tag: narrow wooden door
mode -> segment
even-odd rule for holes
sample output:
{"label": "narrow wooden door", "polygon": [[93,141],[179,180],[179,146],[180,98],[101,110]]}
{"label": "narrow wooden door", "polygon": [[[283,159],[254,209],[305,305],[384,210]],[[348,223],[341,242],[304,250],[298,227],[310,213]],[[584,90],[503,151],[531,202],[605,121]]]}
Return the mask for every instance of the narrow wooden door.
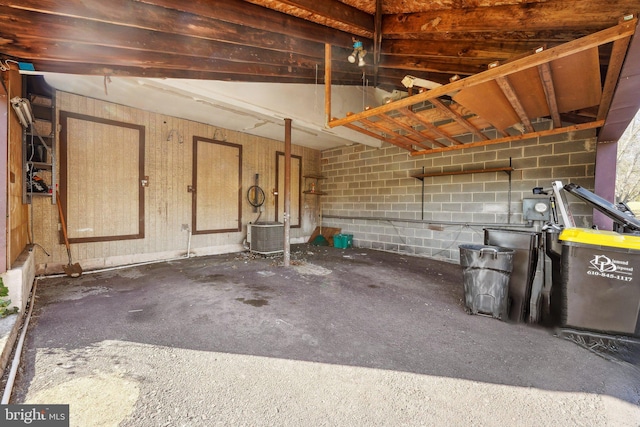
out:
{"label": "narrow wooden door", "polygon": [[241,183],[242,145],[233,144],[194,136],[193,143],[193,181],[195,189],[192,205],[192,228],[194,234],[202,234],[241,231],[241,216],[242,212],[241,203]]}

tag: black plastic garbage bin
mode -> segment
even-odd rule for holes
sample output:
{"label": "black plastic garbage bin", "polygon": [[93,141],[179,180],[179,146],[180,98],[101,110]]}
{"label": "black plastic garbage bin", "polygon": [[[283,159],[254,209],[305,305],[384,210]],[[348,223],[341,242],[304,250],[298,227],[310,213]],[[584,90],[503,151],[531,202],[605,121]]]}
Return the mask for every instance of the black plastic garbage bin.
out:
{"label": "black plastic garbage bin", "polygon": [[508,312],[509,280],[513,265],[514,250],[495,246],[470,244],[459,246],[460,254],[460,263],[462,267],[465,301],[465,305],[468,312],[474,314],[489,314],[496,318],[501,319],[506,316]]}

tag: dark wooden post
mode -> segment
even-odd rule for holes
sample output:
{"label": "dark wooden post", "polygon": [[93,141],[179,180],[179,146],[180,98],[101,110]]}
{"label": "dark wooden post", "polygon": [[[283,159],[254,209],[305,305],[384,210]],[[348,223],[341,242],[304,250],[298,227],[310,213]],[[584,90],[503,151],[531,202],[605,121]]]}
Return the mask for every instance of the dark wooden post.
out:
{"label": "dark wooden post", "polygon": [[290,265],[290,218],[291,186],[291,119],[285,118],[285,152],[284,185],[284,266],[287,267]]}

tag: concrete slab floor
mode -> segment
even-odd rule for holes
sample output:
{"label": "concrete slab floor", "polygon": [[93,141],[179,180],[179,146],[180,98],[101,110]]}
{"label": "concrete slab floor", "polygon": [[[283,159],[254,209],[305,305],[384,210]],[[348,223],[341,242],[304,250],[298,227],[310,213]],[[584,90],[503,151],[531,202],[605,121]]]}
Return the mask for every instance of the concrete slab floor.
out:
{"label": "concrete slab floor", "polygon": [[538,326],[505,323],[485,316],[468,316],[463,309],[461,267],[432,260],[355,248],[348,250],[297,244],[292,250],[293,267],[278,266],[282,258],[266,258],[245,253],[186,259],[89,274],[75,280],[66,277],[41,279],[20,373],[12,397],[12,403],[70,403],[72,425],[168,426],[233,425],[505,425],[638,425],[640,421],[640,368],[627,363],[608,361]]}

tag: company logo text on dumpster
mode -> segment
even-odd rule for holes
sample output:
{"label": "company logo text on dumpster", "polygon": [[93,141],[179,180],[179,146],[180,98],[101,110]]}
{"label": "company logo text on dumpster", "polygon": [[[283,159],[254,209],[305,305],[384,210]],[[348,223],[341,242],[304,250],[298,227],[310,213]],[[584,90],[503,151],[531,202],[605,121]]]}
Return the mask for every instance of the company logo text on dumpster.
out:
{"label": "company logo text on dumpster", "polygon": [[588,275],[597,276],[628,282],[633,281],[633,267],[629,267],[629,261],[616,260],[603,255],[594,255],[594,258],[590,262],[591,266],[587,272]]}

